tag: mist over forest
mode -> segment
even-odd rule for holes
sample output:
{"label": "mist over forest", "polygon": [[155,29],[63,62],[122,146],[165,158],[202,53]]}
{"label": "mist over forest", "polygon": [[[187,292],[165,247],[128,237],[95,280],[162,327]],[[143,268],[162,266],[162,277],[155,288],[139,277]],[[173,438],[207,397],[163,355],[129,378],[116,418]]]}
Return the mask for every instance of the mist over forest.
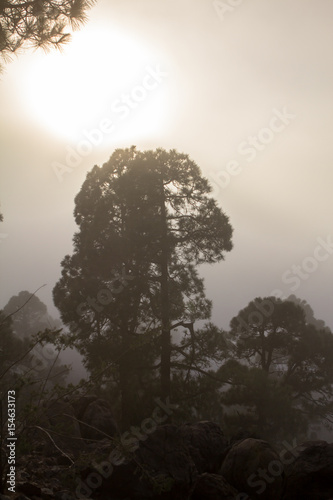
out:
{"label": "mist over forest", "polygon": [[333,6],[326,0],[319,7],[313,0],[269,2],[202,1],[98,0],[0,0],[0,49],[1,169],[0,242],[2,287],[0,293],[0,368],[1,426],[0,493],[7,500],[23,494],[27,500],[73,500],[77,498],[109,500],[292,499],[328,499],[333,498],[333,339],[332,300],[333,267],[331,138],[333,69],[331,59]]}

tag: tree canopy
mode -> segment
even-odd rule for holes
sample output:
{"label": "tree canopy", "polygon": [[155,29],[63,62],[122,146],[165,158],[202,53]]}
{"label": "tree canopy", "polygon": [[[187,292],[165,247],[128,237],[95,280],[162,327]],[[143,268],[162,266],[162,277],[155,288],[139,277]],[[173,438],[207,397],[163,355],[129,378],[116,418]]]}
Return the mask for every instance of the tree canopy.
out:
{"label": "tree canopy", "polygon": [[322,322],[313,318],[313,311],[307,303],[296,299],[284,301],[275,297],[255,298],[231,320],[229,357],[234,359],[222,366],[219,371],[220,376],[228,377],[232,385],[222,398],[227,406],[234,405],[243,406],[243,411],[238,411],[238,423],[242,420],[254,426],[267,436],[271,433],[295,433],[301,429],[304,431],[310,423],[320,419],[333,423],[333,334]]}
{"label": "tree canopy", "polygon": [[170,394],[172,346],[171,331],[176,325],[190,328],[197,319],[210,318],[211,302],[205,298],[203,279],[198,274],[197,265],[205,262],[212,263],[220,261],[232,247],[231,238],[232,230],[227,217],[209,195],[210,187],[199,168],[187,155],[161,149],[141,152],[132,147],[115,151],[108,162],[101,168],[96,166],[89,173],[75,201],[75,218],[80,230],[74,235],[74,251],[72,256],[66,256],[62,262],[62,276],[54,288],[54,302],[61,312],[63,321],[71,329],[68,341],[75,345],[85,357],[89,369],[111,360],[119,359],[120,385],[124,396],[133,364],[129,354],[142,342],[149,342],[150,348],[147,352],[160,363],[153,365],[161,370],[161,391],[166,398]]}

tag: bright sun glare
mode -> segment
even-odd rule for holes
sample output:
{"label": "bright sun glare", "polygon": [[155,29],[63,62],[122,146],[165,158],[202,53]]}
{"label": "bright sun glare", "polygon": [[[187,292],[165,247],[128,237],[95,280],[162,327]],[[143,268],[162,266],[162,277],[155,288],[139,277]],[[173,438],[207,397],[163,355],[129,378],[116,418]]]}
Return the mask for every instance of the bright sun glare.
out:
{"label": "bright sun glare", "polygon": [[98,128],[103,121],[112,122],[112,132],[104,135],[103,144],[107,145],[116,140],[135,141],[139,138],[147,137],[152,133],[160,132],[165,124],[167,109],[167,76],[166,69],[153,53],[135,40],[110,28],[94,29],[85,29],[73,35],[72,40],[63,53],[53,52],[36,56],[26,75],[26,79],[20,83],[23,103],[30,115],[53,134],[73,143],[79,140],[86,133]]}

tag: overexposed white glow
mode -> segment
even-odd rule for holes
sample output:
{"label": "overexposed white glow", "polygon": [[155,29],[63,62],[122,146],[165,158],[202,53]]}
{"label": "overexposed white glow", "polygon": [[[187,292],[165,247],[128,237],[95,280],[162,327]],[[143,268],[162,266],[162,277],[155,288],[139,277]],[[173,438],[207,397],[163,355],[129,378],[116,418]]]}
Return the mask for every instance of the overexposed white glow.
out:
{"label": "overexposed white glow", "polygon": [[132,137],[148,136],[153,131],[160,130],[166,117],[166,72],[162,70],[161,62],[156,60],[152,51],[137,40],[114,29],[103,27],[86,28],[73,34],[72,40],[63,53],[38,54],[24,76],[20,81],[22,106],[36,122],[56,136],[71,142],[77,142],[92,131],[100,128],[100,122],[109,124],[103,128],[108,132],[102,132],[104,145],[119,139],[131,141]]}

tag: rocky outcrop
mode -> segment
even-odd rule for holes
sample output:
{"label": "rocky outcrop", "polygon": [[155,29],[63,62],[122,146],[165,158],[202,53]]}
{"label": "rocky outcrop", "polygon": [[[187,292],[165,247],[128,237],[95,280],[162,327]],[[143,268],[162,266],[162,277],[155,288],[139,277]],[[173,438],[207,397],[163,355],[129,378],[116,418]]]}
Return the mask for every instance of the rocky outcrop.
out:
{"label": "rocky outcrop", "polygon": [[294,459],[290,464],[286,466],[286,482],[283,500],[293,500],[297,498],[304,500],[329,500],[333,498],[333,443],[329,444],[324,441],[318,441],[316,442],[309,442],[297,447],[293,450]]}
{"label": "rocky outcrop", "polygon": [[229,451],[226,456],[220,471],[229,483],[241,493],[245,493],[249,495],[252,500],[280,500],[282,495],[284,480],[284,469],[279,457],[272,447],[265,441],[257,439],[247,438],[234,444]]}
{"label": "rocky outcrop", "polygon": [[157,428],[153,433],[141,440],[138,444],[138,449],[134,451],[134,456],[126,462],[115,467],[110,477],[106,480],[103,488],[105,493],[110,499],[132,497],[138,500],[158,499],[169,500],[186,500],[191,498],[198,476],[205,472],[217,472],[221,465],[225,451],[227,442],[219,426],[211,422],[200,422],[196,424],[189,424],[178,427],[174,425],[164,425]]}
{"label": "rocky outcrop", "polygon": [[111,499],[132,498],[139,500],[161,498],[165,499],[185,500],[189,499],[194,487],[198,474],[194,463],[188,450],[183,448],[177,433],[177,427],[172,425],[164,425],[155,430],[155,432],[139,442],[139,448],[135,451],[133,456],[124,463],[114,467],[113,472],[103,485],[103,493]]}
{"label": "rocky outcrop", "polygon": [[[266,441],[250,438],[237,441],[227,447],[227,442],[220,427],[212,422],[201,422],[177,426],[169,424],[152,426],[150,422],[146,421],[140,428],[131,427],[129,431],[110,439],[100,439],[93,441],[79,438],[80,454],[69,453],[67,457],[61,449],[45,454],[45,446],[27,455],[18,454],[16,468],[16,500],[73,500],[87,498],[94,500],[308,500],[333,500],[333,445],[322,441],[305,443],[294,448],[287,443],[279,455]],[[59,405],[54,401],[53,412],[49,409],[45,416],[49,426],[64,428],[74,421],[68,407]],[[83,413],[97,398],[88,398],[80,408]],[[66,420],[57,419],[63,410]]]}

